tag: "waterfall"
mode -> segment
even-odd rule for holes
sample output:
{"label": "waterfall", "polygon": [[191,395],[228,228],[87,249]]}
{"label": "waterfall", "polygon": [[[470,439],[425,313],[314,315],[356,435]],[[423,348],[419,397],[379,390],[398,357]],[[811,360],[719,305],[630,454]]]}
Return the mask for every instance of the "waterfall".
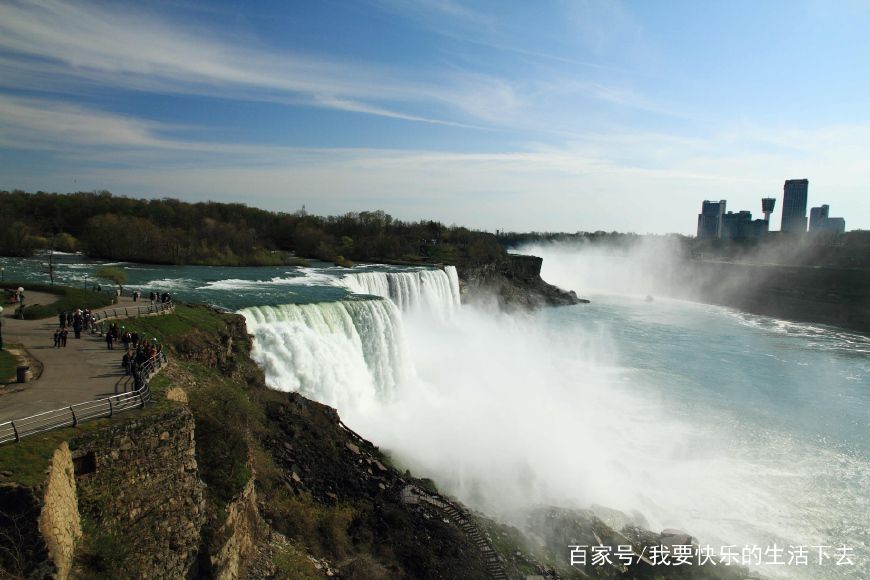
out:
{"label": "waterfall", "polygon": [[444,270],[432,269],[404,272],[368,272],[349,274],[342,279],[342,284],[353,293],[378,296],[389,299],[403,312],[417,311],[421,310],[434,315],[443,321],[458,310],[460,303],[458,276],[454,266],[446,266]]}
{"label": "waterfall", "polygon": [[400,384],[415,374],[406,349],[400,313],[392,301],[381,299],[347,299],[334,302],[251,307],[241,311],[254,338],[253,358],[264,370],[270,387],[285,391],[299,391],[317,401],[340,409],[368,404],[377,404],[390,399]]}

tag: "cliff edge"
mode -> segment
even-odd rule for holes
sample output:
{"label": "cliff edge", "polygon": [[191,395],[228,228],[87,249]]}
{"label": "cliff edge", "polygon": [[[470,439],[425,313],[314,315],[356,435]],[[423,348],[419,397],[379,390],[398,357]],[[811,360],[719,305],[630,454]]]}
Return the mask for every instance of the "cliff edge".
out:
{"label": "cliff edge", "polygon": [[536,256],[510,254],[506,258],[480,265],[457,265],[463,302],[486,301],[490,296],[495,299],[499,307],[506,310],[530,309],[546,306],[563,306],[590,302],[578,297],[574,291],[566,291],[544,281],[540,275],[543,259]]}

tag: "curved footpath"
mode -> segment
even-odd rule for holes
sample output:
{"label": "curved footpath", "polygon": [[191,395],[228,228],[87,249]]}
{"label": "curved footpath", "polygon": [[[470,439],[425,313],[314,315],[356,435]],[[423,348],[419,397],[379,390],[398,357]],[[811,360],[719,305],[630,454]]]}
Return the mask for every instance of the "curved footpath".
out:
{"label": "curved footpath", "polygon": [[[13,318],[13,307],[5,305],[1,315],[4,344],[9,351],[11,345],[21,345],[43,366],[39,378],[21,384],[13,382],[0,387],[0,422],[23,417],[123,392],[132,388],[132,384],[124,374],[121,364],[123,347],[108,350],[103,337],[84,330],[78,340],[70,330],[66,348],[54,348],[53,333],[58,327],[57,317],[39,320],[17,320]],[[27,303],[47,305],[58,300],[56,295],[36,292],[27,292]],[[92,310],[96,312],[122,307],[149,306],[149,301],[134,303],[130,297],[122,297],[120,304]]]}

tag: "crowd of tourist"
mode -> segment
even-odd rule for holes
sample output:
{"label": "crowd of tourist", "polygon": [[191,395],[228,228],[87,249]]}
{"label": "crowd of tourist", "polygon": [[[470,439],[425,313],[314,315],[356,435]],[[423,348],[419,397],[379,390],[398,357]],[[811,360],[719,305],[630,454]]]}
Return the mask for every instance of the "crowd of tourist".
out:
{"label": "crowd of tourist", "polygon": [[54,334],[54,348],[61,348],[66,347],[68,335],[70,328],[74,332],[75,338],[80,339],[82,330],[91,330],[94,328],[95,318],[88,309],[77,309],[74,311],[62,312],[58,314],[59,324],[58,328]]}
{"label": "crowd of tourist", "polygon": [[[58,327],[53,334],[54,348],[66,348],[70,331],[74,333],[75,338],[79,339],[84,330],[103,337],[108,350],[123,349],[121,364],[125,374],[133,377],[135,390],[141,388],[143,380],[142,373],[139,372],[146,363],[155,359],[162,354],[163,346],[155,337],[151,339],[127,328],[116,321],[98,323],[94,314],[88,309],[77,309],[72,311],[58,313]],[[173,297],[168,293],[152,292],[148,295],[152,305],[170,303]],[[132,295],[135,303],[142,296],[138,289]]]}

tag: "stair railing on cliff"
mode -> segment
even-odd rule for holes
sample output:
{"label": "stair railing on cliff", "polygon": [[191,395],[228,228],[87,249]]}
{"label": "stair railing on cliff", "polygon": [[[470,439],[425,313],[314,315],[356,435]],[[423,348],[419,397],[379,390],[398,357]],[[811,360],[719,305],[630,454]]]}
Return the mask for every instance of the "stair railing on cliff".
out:
{"label": "stair railing on cliff", "polygon": [[167,363],[166,355],[161,351],[140,366],[134,376],[135,384],[141,385],[138,389],[112,396],[82,403],[33,415],[28,417],[0,423],[0,444],[20,441],[24,437],[67,427],[74,427],[84,422],[102,418],[110,418],[120,413],[144,407],[152,398],[149,386],[150,378]]}
{"label": "stair railing on cliff", "polygon": [[489,577],[495,580],[509,580],[501,559],[494,547],[489,536],[477,523],[474,517],[460,504],[436,493],[426,491],[414,485],[407,485],[402,491],[401,498],[403,503],[410,504],[424,504],[438,511],[455,525],[457,525],[476,546],[480,552]]}

